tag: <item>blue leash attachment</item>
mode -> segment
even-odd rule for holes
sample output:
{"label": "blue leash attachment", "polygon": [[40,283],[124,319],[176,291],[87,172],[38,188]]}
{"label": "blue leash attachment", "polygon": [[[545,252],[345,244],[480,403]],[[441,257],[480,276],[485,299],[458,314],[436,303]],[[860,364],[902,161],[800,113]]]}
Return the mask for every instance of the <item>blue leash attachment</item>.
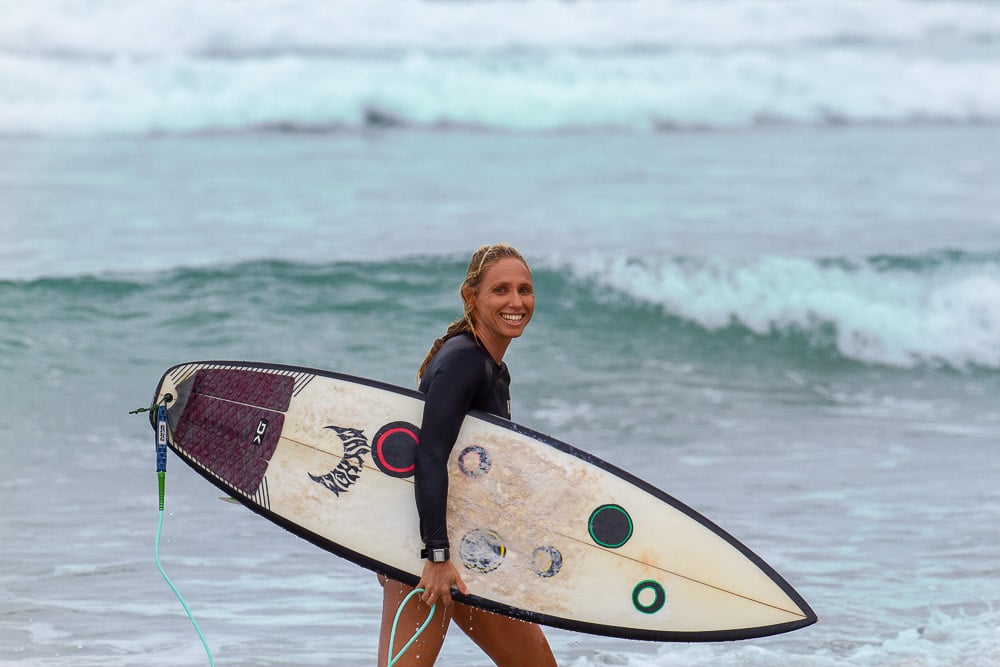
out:
{"label": "blue leash attachment", "polygon": [[157,409],[157,418],[156,441],[155,445],[156,453],[156,470],[158,479],[159,501],[159,511],[164,511],[165,478],[167,454],[167,433],[168,429],[167,416],[167,410],[166,406],[161,404]]}

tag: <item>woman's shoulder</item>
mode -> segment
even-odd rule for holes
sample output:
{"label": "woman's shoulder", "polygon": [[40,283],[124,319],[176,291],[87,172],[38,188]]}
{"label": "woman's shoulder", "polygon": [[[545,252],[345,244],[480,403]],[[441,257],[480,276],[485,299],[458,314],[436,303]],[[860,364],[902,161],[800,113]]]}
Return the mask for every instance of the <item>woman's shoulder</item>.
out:
{"label": "woman's shoulder", "polygon": [[485,358],[488,354],[476,341],[471,335],[463,333],[447,339],[431,362],[437,361],[437,365],[445,364],[450,365],[461,364],[467,364],[477,369],[482,367]]}
{"label": "woman's shoulder", "polygon": [[421,386],[438,374],[443,373],[453,376],[457,375],[478,377],[485,372],[485,352],[471,336],[466,334],[459,334],[447,339],[431,360],[425,372]]}

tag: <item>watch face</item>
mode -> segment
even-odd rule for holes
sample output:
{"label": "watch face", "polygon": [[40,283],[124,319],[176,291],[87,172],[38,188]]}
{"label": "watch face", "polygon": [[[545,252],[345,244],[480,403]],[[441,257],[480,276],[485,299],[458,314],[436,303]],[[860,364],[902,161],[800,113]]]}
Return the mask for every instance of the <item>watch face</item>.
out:
{"label": "watch face", "polygon": [[448,558],[446,549],[433,549],[431,553],[431,558],[432,562],[445,562]]}

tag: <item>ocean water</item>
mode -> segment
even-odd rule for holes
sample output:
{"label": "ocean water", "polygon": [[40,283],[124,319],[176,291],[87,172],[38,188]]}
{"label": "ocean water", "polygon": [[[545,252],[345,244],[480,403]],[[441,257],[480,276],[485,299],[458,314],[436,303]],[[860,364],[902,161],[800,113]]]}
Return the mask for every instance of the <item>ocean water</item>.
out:
{"label": "ocean water", "polygon": [[[707,665],[1000,666],[1000,187],[1000,9],[992,2],[923,1],[406,2],[0,2],[0,451],[0,666],[207,665],[198,637],[153,564],[157,512],[152,435],[146,417],[128,413],[146,404],[165,367],[193,359],[249,359],[327,368],[409,387],[429,343],[455,315],[467,256],[482,242],[509,241],[533,264],[537,296],[536,319],[508,352],[515,419],[628,469],[710,517],[773,565],[816,609],[820,623],[786,635],[730,644],[655,644],[548,630],[559,663],[575,667]],[[162,562],[190,604],[220,665],[373,665],[382,593],[373,576],[226,502],[201,478],[172,457],[168,466]],[[453,631],[437,664],[487,665],[478,648]]]}

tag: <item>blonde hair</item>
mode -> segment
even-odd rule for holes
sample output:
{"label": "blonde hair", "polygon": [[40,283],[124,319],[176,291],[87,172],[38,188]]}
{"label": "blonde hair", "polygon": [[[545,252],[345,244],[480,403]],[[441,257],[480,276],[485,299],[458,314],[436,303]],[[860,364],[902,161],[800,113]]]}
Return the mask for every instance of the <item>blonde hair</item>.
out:
{"label": "blonde hair", "polygon": [[450,324],[441,338],[436,339],[422,362],[417,374],[418,382],[423,375],[429,363],[447,340],[462,333],[469,333],[478,341],[479,339],[472,314],[472,305],[466,297],[467,292],[477,290],[484,274],[492,266],[502,259],[510,258],[519,260],[530,270],[526,261],[519,251],[512,246],[504,243],[481,246],[473,255],[468,267],[467,274],[460,288],[460,294],[463,304],[463,315]]}

